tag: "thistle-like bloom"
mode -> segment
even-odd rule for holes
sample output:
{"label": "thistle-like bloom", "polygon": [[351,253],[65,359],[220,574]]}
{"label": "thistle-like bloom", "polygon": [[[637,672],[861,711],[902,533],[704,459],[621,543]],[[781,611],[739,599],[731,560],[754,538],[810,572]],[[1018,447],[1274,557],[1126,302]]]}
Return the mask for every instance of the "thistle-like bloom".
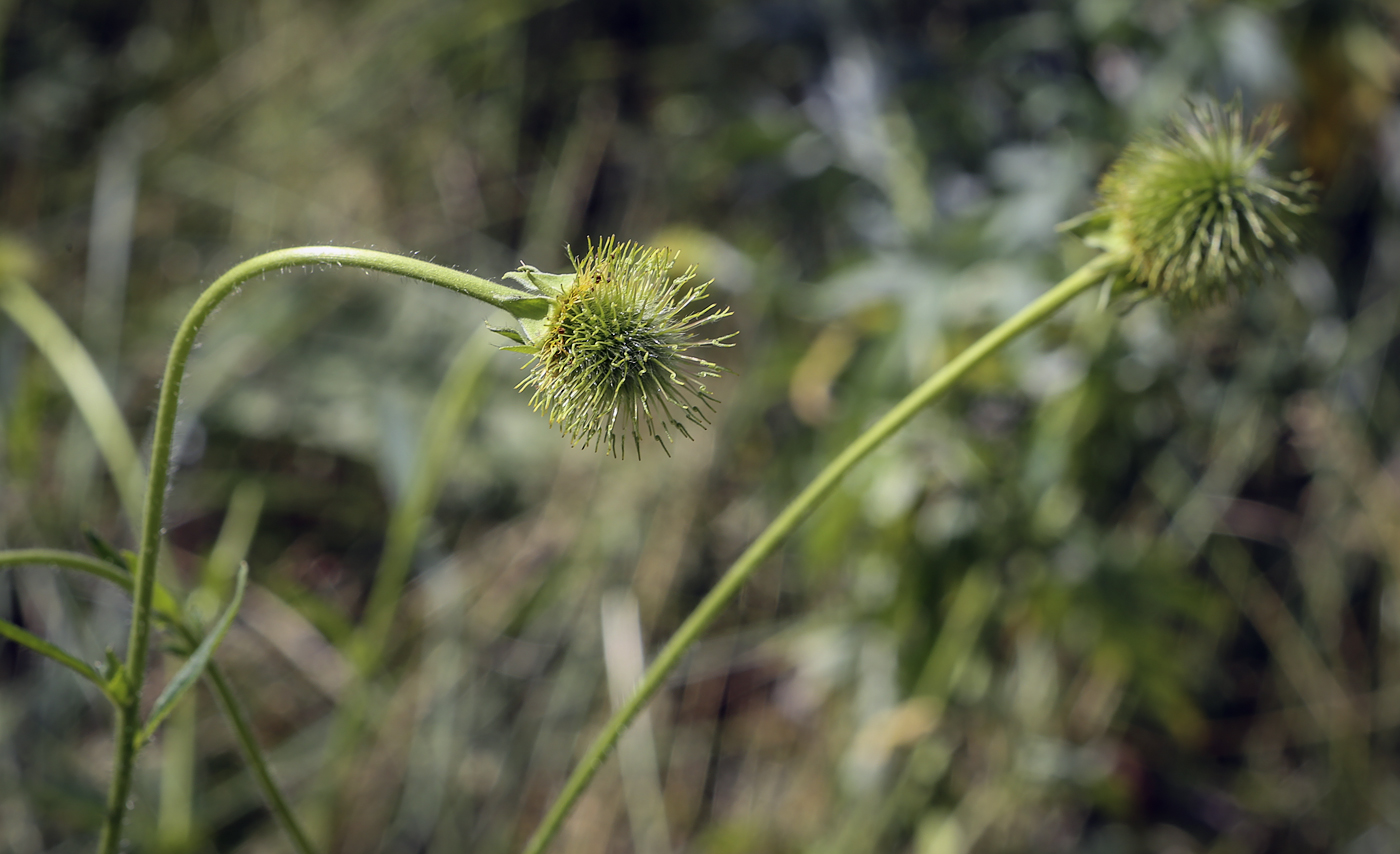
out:
{"label": "thistle-like bloom", "polygon": [[640,456],[642,433],[658,440],[664,451],[674,432],[689,438],[688,425],[705,428],[714,400],[702,379],[719,376],[720,367],[688,352],[705,345],[724,346],[727,337],[700,339],[693,335],[695,329],[730,315],[729,309],[691,307],[705,299],[708,283],[686,287],[695,275],[694,267],[672,278],[675,255],[669,251],[609,240],[591,247],[582,259],[572,258],[576,270],[570,274],[546,274],[526,265],[506,278],[551,301],[547,316],[535,321],[521,319],[521,331],[496,329],[522,346],[506,348],[531,354],[530,373],[519,387],[533,389],[531,404],[575,444],[589,445],[613,455],[625,455],[628,434]]}
{"label": "thistle-like bloom", "polygon": [[1269,175],[1264,166],[1270,147],[1284,130],[1276,109],[1255,119],[1246,132],[1238,102],[1225,106],[1208,101],[1194,104],[1163,131],[1147,134],[1132,142],[1100,181],[1100,207],[1081,219],[1066,224],[1103,249],[1122,253],[1127,261],[1117,285],[1161,295],[1177,306],[1200,306],[1216,302],[1274,275],[1280,262],[1297,244],[1299,237],[1289,221],[1310,210],[1313,185],[1297,172],[1286,180]]}

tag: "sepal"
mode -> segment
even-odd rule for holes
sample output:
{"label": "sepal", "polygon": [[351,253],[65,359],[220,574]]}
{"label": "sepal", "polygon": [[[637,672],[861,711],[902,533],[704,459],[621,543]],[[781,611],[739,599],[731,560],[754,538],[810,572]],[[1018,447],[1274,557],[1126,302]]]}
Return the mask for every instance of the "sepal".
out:
{"label": "sepal", "polygon": [[504,274],[503,278],[516,283],[530,293],[553,298],[565,292],[575,283],[577,273],[557,274],[545,273],[532,266],[522,264],[518,270]]}

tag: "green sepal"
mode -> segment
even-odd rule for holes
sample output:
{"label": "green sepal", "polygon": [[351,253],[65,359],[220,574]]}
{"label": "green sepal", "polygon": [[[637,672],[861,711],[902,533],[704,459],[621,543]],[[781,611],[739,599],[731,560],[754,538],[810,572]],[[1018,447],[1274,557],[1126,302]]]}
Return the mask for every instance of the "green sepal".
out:
{"label": "green sepal", "polygon": [[506,327],[498,327],[487,323],[488,330],[523,345],[528,343],[519,331]]}
{"label": "green sepal", "polygon": [[547,333],[549,323],[544,319],[534,319],[522,317],[516,317],[520,327],[519,330],[495,327],[488,324],[488,329],[518,343],[518,346],[506,346],[499,349],[534,354],[537,350],[537,344]]}
{"label": "green sepal", "polygon": [[529,292],[550,297],[556,297],[572,287],[577,273],[557,274],[545,273],[530,265],[522,265],[518,270],[504,274],[503,278],[510,280],[520,285]]}
{"label": "green sepal", "polygon": [[513,298],[500,304],[500,308],[505,310],[518,319],[522,320],[531,319],[539,320],[547,316],[553,303],[551,299],[540,296],[523,295],[518,298]]}
{"label": "green sepal", "polygon": [[1069,233],[1082,237],[1090,233],[1107,230],[1112,220],[1111,215],[1102,209],[1096,208],[1059,223],[1055,226],[1056,231]]}
{"label": "green sepal", "polygon": [[1127,248],[1122,235],[1113,228],[1114,221],[1112,215],[1101,207],[1090,211],[1058,224],[1056,230],[1065,233],[1073,234],[1081,239],[1087,246],[1109,252]]}
{"label": "green sepal", "polygon": [[491,328],[495,331],[532,349],[523,350],[507,347],[501,349],[534,354],[534,347],[549,331],[549,317],[554,310],[555,300],[573,286],[577,277],[577,273],[558,274],[546,273],[530,265],[522,265],[518,270],[504,274],[503,278],[534,297],[503,307],[513,315],[519,323],[520,331]]}
{"label": "green sepal", "polygon": [[533,355],[538,352],[538,348],[530,345],[523,346],[506,346],[498,348],[503,351],[523,353],[529,355]]}

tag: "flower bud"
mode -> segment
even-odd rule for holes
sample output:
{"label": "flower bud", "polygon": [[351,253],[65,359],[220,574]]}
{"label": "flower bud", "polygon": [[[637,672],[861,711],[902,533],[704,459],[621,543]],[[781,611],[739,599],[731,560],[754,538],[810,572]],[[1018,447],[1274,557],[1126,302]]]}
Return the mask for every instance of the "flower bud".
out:
{"label": "flower bud", "polygon": [[705,345],[724,346],[728,336],[700,340],[693,330],[730,315],[729,309],[691,308],[706,297],[707,283],[686,287],[694,277],[694,267],[672,279],[675,254],[665,250],[607,239],[575,262],[572,274],[547,274],[527,266],[506,276],[525,289],[552,300],[548,315],[539,321],[521,320],[520,331],[496,329],[521,345],[505,348],[531,354],[530,373],[519,387],[533,389],[531,407],[544,413],[575,444],[589,445],[613,455],[625,455],[628,434],[640,455],[642,434],[658,440],[664,451],[674,432],[689,438],[688,425],[706,427],[714,399],[701,380],[720,375],[720,367],[688,352]]}
{"label": "flower bud", "polygon": [[1272,276],[1299,241],[1292,220],[1311,210],[1313,184],[1296,172],[1286,180],[1270,175],[1264,166],[1271,145],[1285,129],[1275,109],[1257,118],[1246,133],[1238,101],[1226,107],[1210,100],[1192,105],[1162,131],[1146,134],[1131,143],[1102,179],[1099,187],[1100,205],[1095,211],[1064,226],[1081,234],[1091,244],[1123,255],[1125,264],[1116,283],[1118,289],[1142,289],[1180,306],[1200,306],[1214,303]]}

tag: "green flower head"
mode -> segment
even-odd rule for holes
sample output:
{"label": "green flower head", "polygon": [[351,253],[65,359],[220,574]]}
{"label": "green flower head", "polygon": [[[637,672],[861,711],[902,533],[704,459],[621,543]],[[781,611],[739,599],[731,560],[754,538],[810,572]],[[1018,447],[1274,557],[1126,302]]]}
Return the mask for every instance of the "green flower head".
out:
{"label": "green flower head", "polygon": [[526,265],[506,278],[551,301],[547,315],[537,320],[522,319],[520,331],[496,329],[522,346],[507,348],[531,354],[530,372],[519,388],[533,389],[532,408],[543,412],[572,442],[624,457],[629,435],[639,456],[643,432],[665,447],[675,432],[690,439],[689,426],[706,427],[714,400],[702,379],[720,375],[720,367],[689,352],[704,345],[725,346],[727,337],[702,339],[694,336],[695,329],[730,315],[730,310],[695,306],[706,298],[707,283],[686,287],[694,277],[694,267],[672,278],[675,255],[667,250],[610,240],[591,246],[582,259],[573,258],[573,274],[546,274]]}
{"label": "green flower head", "polygon": [[1133,141],[1100,181],[1098,209],[1064,226],[1079,232],[1093,245],[1123,254],[1126,263],[1118,282],[1119,287],[1144,289],[1179,306],[1201,306],[1214,303],[1272,277],[1299,240],[1292,220],[1311,210],[1313,186],[1300,172],[1283,179],[1270,175],[1264,166],[1270,147],[1284,130],[1276,109],[1260,116],[1246,129],[1238,101],[1226,106],[1210,100],[1193,104],[1162,131],[1146,134]]}

